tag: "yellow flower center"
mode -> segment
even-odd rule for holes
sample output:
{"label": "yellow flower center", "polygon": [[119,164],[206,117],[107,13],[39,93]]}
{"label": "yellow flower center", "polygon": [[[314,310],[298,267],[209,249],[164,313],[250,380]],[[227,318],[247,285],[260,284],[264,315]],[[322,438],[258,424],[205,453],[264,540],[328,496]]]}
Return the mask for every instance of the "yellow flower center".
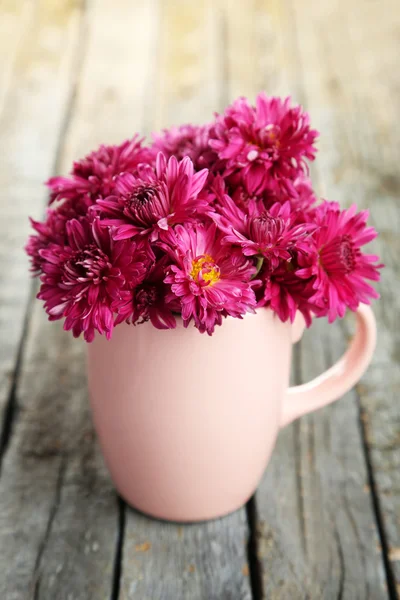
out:
{"label": "yellow flower center", "polygon": [[267,141],[276,148],[279,149],[281,144],[280,142],[279,135],[280,137],[280,132],[278,128],[272,125],[268,125],[265,129],[265,136]]}
{"label": "yellow flower center", "polygon": [[190,276],[194,281],[199,282],[199,277],[201,274],[201,280],[211,285],[219,281],[220,279],[220,270],[218,266],[210,255],[206,254],[196,258],[192,262],[192,269],[190,272]]}

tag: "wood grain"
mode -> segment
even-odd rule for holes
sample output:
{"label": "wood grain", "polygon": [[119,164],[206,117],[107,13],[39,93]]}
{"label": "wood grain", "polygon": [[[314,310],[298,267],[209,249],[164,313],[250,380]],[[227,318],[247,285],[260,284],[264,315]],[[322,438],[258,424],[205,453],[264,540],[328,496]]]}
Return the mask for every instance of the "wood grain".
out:
{"label": "wood grain", "polygon": [[0,485],[0,597],[5,600],[23,600],[27,598],[67,600],[71,598],[93,599],[108,598],[111,592],[114,559],[118,528],[117,500],[97,449],[88,413],[82,347],[83,343],[69,338],[61,328],[49,323],[38,302],[34,307],[28,334],[23,370],[18,391],[19,416],[9,449],[6,455]]}
{"label": "wood grain", "polygon": [[200,0],[195,6],[181,0],[175,3],[168,0],[160,5],[160,27],[157,51],[157,71],[154,75],[153,86],[155,90],[151,125],[153,130],[158,130],[171,125],[179,125],[190,122],[203,123],[211,121],[216,110],[224,108],[221,103],[225,82],[220,78],[224,59],[224,49],[221,38],[220,14],[215,5],[209,0]]}
{"label": "wood grain", "polygon": [[[59,323],[49,324],[38,301],[34,306],[26,338],[26,349],[22,358],[21,375],[16,391],[18,410],[15,428],[5,459],[0,484],[0,597],[5,600],[24,600],[28,598],[56,600],[95,600],[110,598],[114,592],[114,571],[120,532],[119,526],[120,514],[116,494],[102,461],[89,418],[84,367],[84,345],[65,333]],[[126,2],[117,12],[112,1],[91,3],[86,19],[85,44],[79,57],[81,72],[65,142],[62,146],[59,162],[63,171],[67,172],[72,158],[90,150],[101,141],[116,141],[140,128],[145,108],[144,99],[146,79],[138,83],[133,74],[131,54],[126,51],[126,39],[139,39],[143,24],[141,18],[147,9],[140,3]],[[15,141],[10,161],[18,164],[17,153],[22,144],[39,144],[37,137],[42,133],[40,123],[36,122],[30,139],[29,132],[21,132],[18,146]],[[25,157],[26,167],[35,176],[29,183],[31,189],[38,189],[42,176],[34,171],[36,154],[31,153]],[[107,55],[105,47],[109,35],[109,24],[113,18],[113,39],[122,45],[114,49],[120,57],[116,67],[114,54]],[[149,53],[141,56],[142,75],[151,69],[153,36],[149,36]],[[50,107],[38,104],[37,122],[44,118]],[[43,20],[50,20],[52,2],[43,7]],[[20,210],[32,212],[25,195],[20,200]],[[50,139],[48,145],[51,163],[54,159],[55,150]],[[63,32],[70,31],[66,17],[60,22]],[[40,73],[43,67],[34,52],[36,72]],[[149,9],[147,18],[150,25],[156,17]],[[27,280],[27,267],[24,263],[23,282]],[[21,217],[15,217],[15,227],[20,226]]]}
{"label": "wood grain", "polygon": [[64,140],[60,171],[64,173],[68,172],[73,161],[98,147],[102,143],[118,143],[133,136],[137,132],[148,133],[147,121],[154,92],[153,87],[158,30],[158,16],[155,0],[144,2],[125,0],[94,0],[89,6],[87,22],[85,59],[69,127]]}
{"label": "wood grain", "polygon": [[[352,598],[362,599],[388,598],[381,549],[374,517],[360,431],[358,427],[358,409],[354,391],[335,404],[301,420],[281,432],[275,453],[256,496],[256,503],[259,520],[257,528],[258,552],[263,568],[263,585],[266,598]],[[296,379],[304,382],[319,374],[334,362],[344,349],[344,339],[339,329],[317,321],[302,342],[296,365]]]}
{"label": "wood grain", "polygon": [[[357,401],[354,392],[337,404],[300,421],[281,433],[273,458],[255,498],[255,554],[259,561],[259,593],[266,598],[386,598],[387,594],[382,552],[368,485],[368,475],[359,426]],[[297,28],[304,27],[301,33],[322,44],[317,32],[312,32],[312,21],[305,30],[305,15],[293,23],[292,8],[280,2],[255,2],[252,10],[237,8],[232,24],[227,12],[230,97],[242,94],[254,97],[259,89],[267,89],[269,93],[284,94],[292,93],[297,101],[304,101],[310,110],[313,105],[305,83],[299,61],[299,51],[295,34]],[[338,328],[319,323],[314,325],[302,344],[296,371],[297,380],[306,381],[326,369],[339,354],[343,346],[343,336]],[[325,123],[318,123],[318,116],[312,111],[313,123],[324,131]],[[319,162],[329,160],[320,150]],[[314,48],[314,64],[321,52]],[[302,38],[300,44],[310,43]]]}
{"label": "wood grain", "polygon": [[23,40],[23,36],[26,34],[28,26],[31,24],[32,18],[33,4],[28,0],[22,0],[16,3],[12,0],[2,0],[0,3],[0,15],[1,13],[0,25],[0,112],[9,88],[15,62]]}
{"label": "wood grain", "polygon": [[[400,104],[398,81],[395,76],[399,43],[400,17],[396,2],[388,0],[379,5],[375,3],[349,5],[342,0],[327,5],[320,4],[314,12],[314,26],[310,27],[301,11],[295,10],[299,33],[298,45],[308,103],[317,125],[322,131],[320,153],[326,160],[319,160],[318,172],[323,193],[347,206],[354,202],[371,210],[371,221],[381,233],[371,249],[380,254],[386,266],[379,288],[382,298],[373,305],[378,324],[378,344],[373,362],[357,389],[361,405],[362,424],[366,443],[367,458],[370,463],[373,493],[381,529],[381,544],[390,557],[386,566],[390,596],[400,595],[400,564],[389,551],[400,547],[400,412],[398,406],[400,336],[397,317],[400,307],[398,288],[399,275],[398,260],[398,247],[400,179],[398,175],[399,147],[399,129],[397,120]],[[339,30],[341,42],[337,43]]]}
{"label": "wood grain", "polygon": [[[166,600],[182,598],[193,600],[247,600],[251,598],[249,571],[247,560],[247,543],[248,531],[245,508],[226,518],[200,525],[182,525],[167,524],[148,519],[127,509],[123,552],[120,600],[132,600],[137,598]],[[212,110],[224,108],[220,104],[223,92],[219,89],[225,84],[219,80],[222,48],[218,36],[218,14],[210,1],[203,0],[194,4],[183,2],[165,2],[161,5],[159,46],[157,53],[161,78],[154,80],[154,87],[157,91],[156,98],[152,101],[155,121],[164,125],[190,122],[207,122],[212,116]]]}
{"label": "wood grain", "polygon": [[[56,4],[50,1],[40,3],[28,16],[31,20],[25,25],[25,3],[21,4],[21,27],[26,32],[22,40],[14,26],[14,32],[19,45],[15,49],[11,44],[11,55],[15,54],[6,70],[12,69],[3,82],[6,86],[2,112],[0,118],[0,144],[3,149],[0,167],[0,178],[2,190],[0,202],[0,218],[3,225],[0,238],[0,330],[1,334],[0,355],[0,430],[4,428],[4,414],[14,383],[14,372],[21,338],[24,326],[24,316],[32,283],[28,276],[28,262],[23,250],[30,228],[28,214],[38,219],[42,214],[46,193],[42,182],[51,175],[55,159],[59,137],[72,92],[81,16],[80,4],[63,1]],[[2,43],[8,42],[6,36]],[[12,24],[11,16],[7,21]]]}
{"label": "wood grain", "polygon": [[251,600],[251,596],[246,550],[247,524],[245,511],[241,510],[225,518],[216,520],[203,524],[181,525],[158,522],[128,510],[125,541],[123,551],[123,570],[120,600],[132,600],[139,598],[143,600],[168,600],[172,598],[178,598],[194,600]]}
{"label": "wood grain", "polygon": [[[4,454],[0,483],[0,600],[167,600],[184,598],[189,600],[312,599],[396,599],[400,594],[400,426],[398,405],[400,340],[397,319],[399,312],[399,126],[398,43],[400,32],[400,15],[395,0],[376,2],[251,0],[234,4],[229,0],[170,1],[92,0],[83,12],[83,0],[0,1],[0,142],[4,150],[0,167],[2,190],[0,202],[0,424]],[[319,156],[313,172],[319,194],[347,205],[354,201],[371,209],[371,220],[382,233],[373,247],[387,263],[379,289],[383,298],[374,307],[380,333],[374,362],[358,387],[337,403],[282,430],[274,455],[259,489],[248,509],[206,524],[176,525],[149,519],[119,502],[100,455],[88,412],[84,365],[84,345],[62,331],[59,324],[49,324],[39,303],[28,304],[31,289],[22,248],[29,230],[27,214],[40,218],[46,200],[41,182],[52,173],[57,156],[57,171],[68,172],[71,161],[105,142],[118,142],[139,130],[145,133],[172,124],[207,121],[239,94],[253,98],[260,89],[280,95],[291,94],[311,112],[313,124],[322,131]],[[304,382],[324,370],[343,351],[353,326],[350,318],[332,327],[319,321],[307,332],[294,360],[295,380]]]}

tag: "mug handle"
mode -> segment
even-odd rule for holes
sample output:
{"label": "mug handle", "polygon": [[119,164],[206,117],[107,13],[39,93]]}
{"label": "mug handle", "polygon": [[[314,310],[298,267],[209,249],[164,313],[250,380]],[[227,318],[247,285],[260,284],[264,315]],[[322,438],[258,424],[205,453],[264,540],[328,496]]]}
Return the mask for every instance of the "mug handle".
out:
{"label": "mug handle", "polygon": [[318,409],[338,399],[353,387],[360,379],[370,363],[372,358],[376,343],[376,323],[374,315],[369,306],[361,304],[356,311],[357,323],[356,332],[347,351],[332,367],[310,382],[289,388],[284,401],[281,427],[284,427],[299,417]]}

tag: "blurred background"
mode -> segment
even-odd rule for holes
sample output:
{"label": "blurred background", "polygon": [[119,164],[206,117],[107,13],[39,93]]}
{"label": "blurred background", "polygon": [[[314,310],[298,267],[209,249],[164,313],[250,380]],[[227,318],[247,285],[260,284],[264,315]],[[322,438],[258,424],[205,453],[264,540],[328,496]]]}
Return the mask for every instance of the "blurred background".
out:
{"label": "blurred background", "polygon": [[[28,215],[40,219],[48,197],[42,182],[54,174],[67,174],[73,161],[104,143],[117,143],[137,132],[149,137],[150,132],[173,124],[207,122],[240,94],[253,100],[258,91],[290,96],[310,112],[312,125],[321,132],[312,175],[317,192],[324,198],[371,209],[371,223],[381,232],[375,247],[386,266],[379,289],[383,297],[375,306],[380,338],[374,362],[360,386],[346,400],[300,421],[283,432],[270,468],[256,498],[264,551],[255,550],[264,571],[259,584],[266,587],[271,565],[287,563],[287,597],[297,598],[291,564],[303,590],[320,590],[308,597],[395,598],[400,586],[400,422],[398,396],[400,389],[399,277],[400,107],[399,53],[400,11],[396,0],[248,0],[241,2],[218,0],[0,0],[0,186],[0,404],[2,475],[0,479],[0,540],[2,563],[10,568],[19,547],[4,524],[15,521],[15,530],[34,553],[48,522],[49,500],[62,462],[66,481],[74,484],[71,503],[81,507],[72,524],[58,529],[57,561],[66,549],[74,555],[65,576],[74,577],[75,597],[92,598],[85,586],[101,579],[80,542],[84,524],[91,523],[97,532],[105,522],[104,547],[114,541],[118,510],[107,496],[112,489],[95,448],[86,408],[81,350],[57,325],[49,325],[35,296],[22,248],[29,232]],[[296,381],[305,381],[323,370],[343,351],[352,325],[346,321],[333,327],[318,322],[308,334],[295,357]],[[19,563],[20,590],[25,590],[33,568],[29,558]],[[51,565],[53,549],[51,537],[41,552]],[[126,535],[135,531],[139,516],[129,515]],[[129,569],[123,570],[122,584],[129,598]],[[106,499],[95,516],[90,507],[100,496]],[[247,574],[238,567],[239,588]],[[157,536],[157,522],[147,535]],[[387,591],[370,595],[369,587]],[[39,508],[32,521],[31,503]],[[307,550],[296,540],[307,539]]]}

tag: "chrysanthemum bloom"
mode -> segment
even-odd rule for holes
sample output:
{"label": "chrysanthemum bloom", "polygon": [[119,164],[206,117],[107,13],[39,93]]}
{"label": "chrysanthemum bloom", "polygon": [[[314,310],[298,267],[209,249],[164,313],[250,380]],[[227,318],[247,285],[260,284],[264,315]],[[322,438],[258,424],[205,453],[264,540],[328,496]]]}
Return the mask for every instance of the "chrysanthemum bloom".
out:
{"label": "chrysanthemum bloom", "polygon": [[278,202],[282,204],[290,202],[293,220],[297,222],[311,222],[316,218],[313,210],[317,201],[316,195],[312,187],[311,180],[307,177],[301,175],[292,183],[297,194],[293,195],[289,195],[286,193],[270,193],[267,189],[262,193],[260,197],[265,208],[269,210],[273,204]]}
{"label": "chrysanthemum bloom", "polygon": [[249,202],[247,211],[242,210],[227,194],[219,197],[219,206],[215,209],[220,212],[210,213],[211,217],[225,234],[224,242],[241,246],[245,256],[251,256],[258,255],[268,260],[272,269],[279,264],[279,259],[290,260],[291,256],[290,250],[295,248],[300,249],[308,243],[307,238],[313,229],[311,224],[302,223],[295,226],[290,203],[274,203],[269,210],[265,210],[262,205],[253,201]]}
{"label": "chrysanthemum bloom", "polygon": [[69,201],[74,207],[82,202],[87,205],[94,203],[99,197],[103,198],[111,194],[114,188],[114,177],[122,172],[135,172],[138,165],[142,163],[152,163],[153,157],[151,150],[142,146],[142,140],[136,135],[132,140],[128,140],[120,145],[101,145],[97,151],[91,153],[83,159],[74,163],[70,177],[53,177],[46,183],[51,190],[50,203],[56,200]]}
{"label": "chrysanthemum bloom", "polygon": [[308,161],[315,158],[317,132],[310,127],[308,115],[298,106],[291,106],[290,99],[270,98],[261,92],[254,107],[244,98],[239,98],[209,125],[173,127],[155,135],[151,147],[144,147],[138,136],[117,146],[102,146],[74,165],[70,176],[50,178],[50,206],[42,223],[31,219],[34,231],[26,246],[34,275],[41,275],[40,295],[51,320],[65,318],[65,328],[91,342],[96,330],[110,338],[113,327],[124,321],[135,324],[150,321],[157,329],[175,328],[177,314],[181,313],[185,327],[191,322],[202,332],[212,333],[226,316],[240,317],[256,308],[267,307],[276,313],[282,321],[293,320],[297,311],[302,312],[308,325],[312,316],[328,316],[330,321],[378,295],[367,280],[379,280],[378,257],[361,253],[361,247],[376,237],[375,229],[366,225],[367,211],[356,214],[355,207],[342,212],[337,204],[326,202],[319,207],[308,174]]}
{"label": "chrysanthemum bloom", "polygon": [[246,312],[253,312],[256,305],[255,295],[250,281],[256,270],[252,263],[243,256],[240,249],[230,247],[222,243],[215,224],[201,225],[189,225],[183,226],[177,225],[175,229],[163,234],[163,239],[170,248],[175,264],[170,267],[170,272],[164,281],[171,285],[171,301],[174,297],[180,300],[182,317],[185,327],[193,320],[198,329],[211,335],[216,325],[220,325],[224,316],[242,317]]}
{"label": "chrysanthemum bloom", "polygon": [[179,127],[172,127],[168,129],[164,129],[161,133],[152,133],[154,141],[152,148],[157,154],[160,150],[168,159],[174,155],[179,161],[186,157],[190,158],[196,172],[204,168],[208,168],[216,162],[217,158],[216,153],[209,147],[209,139],[210,125],[200,126],[187,124]]}
{"label": "chrysanthemum bloom", "polygon": [[294,185],[296,192],[296,196],[289,197],[286,195],[275,195],[265,200],[263,204],[269,208],[274,200],[282,203],[286,201],[290,201],[292,221],[293,225],[309,224],[311,228],[315,227],[315,212],[317,200],[317,197],[312,187],[310,179],[301,175],[294,181]]}
{"label": "chrysanthemum bloom", "polygon": [[302,313],[308,327],[311,323],[312,314],[314,307],[310,300],[314,293],[312,285],[313,278],[309,280],[302,279],[295,274],[298,267],[298,253],[293,252],[290,260],[281,260],[275,269],[271,269],[266,262],[257,277],[261,284],[257,286],[256,293],[259,307],[267,306],[276,313],[283,322],[289,320],[293,322],[298,310]]}
{"label": "chrysanthemum bloom", "polygon": [[290,199],[291,204],[293,209],[300,211],[303,213],[307,212],[313,209],[317,201],[317,198],[312,186],[311,180],[307,177],[300,175],[293,183],[294,187],[296,191],[296,196]]}
{"label": "chrysanthemum bloom", "polygon": [[314,160],[316,151],[314,144],[318,133],[310,128],[309,117],[300,106],[290,107],[290,98],[282,99],[273,97],[269,98],[264,92],[257,96],[255,107],[251,106],[246,98],[240,98],[227,108],[224,114],[218,117],[210,135],[210,145],[225,163],[225,175],[240,173],[242,181],[246,181],[246,188],[251,192],[261,184],[273,190],[283,188],[293,195],[297,195],[293,182],[301,173],[307,170],[306,159]]}
{"label": "chrysanthemum bloom", "polygon": [[167,162],[165,156],[160,152],[157,156],[155,170],[148,165],[138,169],[138,177],[131,174],[123,174],[116,179],[115,194],[97,202],[105,219],[104,222],[115,227],[115,239],[125,239],[138,235],[148,235],[151,241],[156,241],[161,230],[167,230],[173,224],[191,221],[192,217],[204,214],[208,207],[208,202],[206,197],[200,199],[199,194],[203,188],[208,174],[207,168],[195,173],[192,162],[188,157],[179,162],[173,155]]}
{"label": "chrysanthemum bloom", "polygon": [[167,301],[167,297],[170,293],[170,286],[164,282],[167,270],[170,266],[170,262],[167,256],[158,260],[153,268],[146,277],[146,279],[134,289],[132,298],[123,306],[119,305],[117,309],[118,314],[114,324],[116,325],[124,321],[135,324],[140,324],[150,320],[153,326],[159,329],[171,329],[176,327],[176,320],[173,313],[180,313],[180,304],[177,298]]}
{"label": "chrysanthemum bloom", "polygon": [[310,299],[319,309],[315,311],[320,315],[328,315],[329,322],[334,321],[337,316],[343,317],[346,307],[356,310],[360,302],[369,304],[371,298],[378,298],[379,294],[365,280],[379,281],[380,277],[379,270],[383,265],[377,264],[379,256],[361,253],[361,247],[374,239],[377,234],[374,228],[367,226],[368,210],[357,213],[355,204],[346,210],[341,211],[339,205],[334,202],[325,202],[316,208],[316,222],[318,226],[313,235],[315,246],[315,254],[312,258],[312,264],[296,271],[296,276],[305,278],[316,277],[313,284],[314,294]]}
{"label": "chrysanthemum bloom", "polygon": [[92,207],[92,203],[86,198],[82,197],[74,206],[70,201],[62,202],[56,206],[54,205],[46,209],[46,216],[42,223],[31,218],[30,220],[32,227],[36,232],[36,235],[31,235],[28,240],[25,249],[31,260],[31,270],[34,275],[39,275],[41,271],[41,267],[43,260],[39,251],[46,248],[53,243],[63,246],[68,244],[66,226],[68,221],[75,218],[86,218]]}
{"label": "chrysanthemum bloom", "polygon": [[36,235],[31,235],[28,240],[25,249],[31,261],[31,271],[36,276],[40,274],[44,260],[41,256],[40,252],[51,244],[56,244],[63,246],[67,243],[66,226],[67,218],[64,214],[60,214],[57,210],[48,209],[46,218],[43,222],[39,222],[31,218],[30,220],[32,227],[36,232]]}
{"label": "chrysanthemum bloom", "polygon": [[83,331],[85,340],[89,342],[93,340],[95,330],[110,338],[113,327],[114,311],[119,304],[125,305],[132,296],[132,289],[144,280],[146,273],[148,260],[143,247],[131,241],[113,241],[108,228],[102,226],[98,218],[94,218],[93,222],[87,221],[70,220],[66,227],[68,245],[50,244],[48,248],[40,251],[43,262],[41,266],[43,273],[41,277],[42,284],[37,297],[45,301],[44,305],[51,321],[65,317],[64,329],[73,331],[73,335],[77,338]]}
{"label": "chrysanthemum bloom", "polygon": [[[246,188],[245,184],[231,185],[219,173],[214,177],[209,191],[213,194],[213,199],[217,199],[213,203],[217,208],[224,196],[226,195],[230,197],[235,205],[239,207],[244,213],[248,212],[250,204],[254,204],[259,205],[260,209],[271,206],[275,202],[271,200],[276,196],[271,194],[266,190],[260,189],[256,189],[251,192]],[[222,205],[224,204],[222,200]]]}

